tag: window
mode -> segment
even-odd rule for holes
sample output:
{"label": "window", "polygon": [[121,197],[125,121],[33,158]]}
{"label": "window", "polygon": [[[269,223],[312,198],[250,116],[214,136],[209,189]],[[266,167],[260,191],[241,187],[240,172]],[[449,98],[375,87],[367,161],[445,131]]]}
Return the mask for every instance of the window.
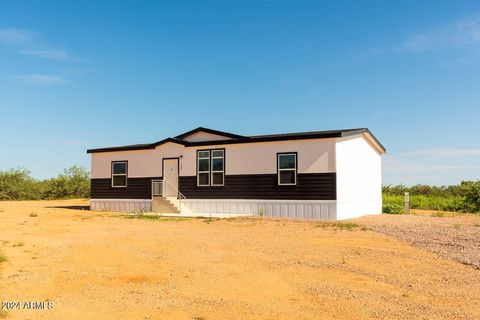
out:
{"label": "window", "polygon": [[224,184],[224,150],[212,150],[211,155],[212,170],[211,176],[212,186],[223,186]]}
{"label": "window", "polygon": [[210,184],[210,152],[209,150],[207,151],[198,151],[197,156],[197,185],[200,186],[209,186]]}
{"label": "window", "polygon": [[116,162],[112,162],[112,169],[111,180],[112,187],[127,187],[127,177],[128,165],[127,161],[114,161]]}
{"label": "window", "polygon": [[278,168],[278,185],[296,185],[297,160],[297,153],[284,153],[282,154],[277,154],[278,159],[277,164]]}
{"label": "window", "polygon": [[224,180],[225,166],[224,161],[225,157],[225,153],[224,149],[218,149],[214,150],[205,150],[197,151],[197,186],[224,186]]}

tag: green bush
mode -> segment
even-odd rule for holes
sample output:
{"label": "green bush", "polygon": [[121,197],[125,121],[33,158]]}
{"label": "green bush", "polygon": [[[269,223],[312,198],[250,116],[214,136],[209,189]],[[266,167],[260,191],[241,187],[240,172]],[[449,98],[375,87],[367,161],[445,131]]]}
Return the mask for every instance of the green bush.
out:
{"label": "green bush", "polygon": [[384,203],[382,207],[382,213],[387,214],[403,214],[404,212],[404,207],[398,204],[394,203]]}
{"label": "green bush", "polygon": [[30,171],[20,168],[7,171],[0,171],[0,200],[27,200],[50,199],[81,198],[88,198],[90,193],[90,181],[89,172],[83,168],[75,166],[67,169],[55,178],[44,180],[36,180],[30,176]]}
{"label": "green bush", "polygon": [[392,185],[383,186],[383,202],[386,204],[395,204],[403,207],[404,203],[404,193],[409,191],[410,197],[410,207],[414,209],[421,209],[447,211],[476,213],[480,213],[480,180],[478,181],[462,181],[460,185],[444,186],[439,186],[417,185],[411,187],[407,187],[403,185],[392,186]]}
{"label": "green bush", "polygon": [[75,166],[64,170],[64,172],[57,177],[44,181],[44,189],[42,198],[47,199],[78,198],[85,198],[89,197],[90,189],[90,180],[88,171],[80,167]]}
{"label": "green bush", "polygon": [[[433,210],[450,211],[458,212],[462,211],[463,207],[464,201],[462,197],[439,197],[435,196],[415,195],[410,195],[410,208],[415,209]],[[403,212],[404,204],[404,196],[388,195],[383,195],[383,204],[393,204],[402,208]]]}
{"label": "green bush", "polygon": [[467,212],[476,212],[476,213],[480,212],[480,180],[478,181],[462,181],[460,187],[462,191],[463,198],[463,206],[462,211]]}
{"label": "green bush", "polygon": [[29,200],[40,199],[42,191],[37,184],[37,181],[30,176],[30,172],[28,170],[21,168],[13,169],[4,172],[0,171],[0,200]]}

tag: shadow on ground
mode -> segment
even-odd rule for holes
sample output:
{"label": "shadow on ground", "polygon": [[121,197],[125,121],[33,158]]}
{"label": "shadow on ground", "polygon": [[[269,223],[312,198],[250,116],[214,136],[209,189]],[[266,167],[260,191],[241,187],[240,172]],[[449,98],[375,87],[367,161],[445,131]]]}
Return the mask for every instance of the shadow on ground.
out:
{"label": "shadow on ground", "polygon": [[90,210],[90,206],[85,206],[80,205],[76,206],[50,206],[46,208],[57,208],[62,209],[79,210]]}

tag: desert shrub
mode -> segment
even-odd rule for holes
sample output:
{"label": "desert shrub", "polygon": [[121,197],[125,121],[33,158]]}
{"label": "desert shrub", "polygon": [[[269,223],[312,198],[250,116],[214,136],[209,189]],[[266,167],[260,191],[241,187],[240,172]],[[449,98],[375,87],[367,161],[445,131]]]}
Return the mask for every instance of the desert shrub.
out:
{"label": "desert shrub", "polygon": [[390,185],[383,186],[383,202],[388,205],[391,204],[399,205],[403,207],[404,203],[404,193],[409,191],[410,197],[410,207],[414,209],[421,209],[447,211],[461,212],[480,213],[480,180],[478,181],[462,181],[460,185],[442,186],[416,185],[411,187],[407,187],[403,185],[398,185],[394,186]]}
{"label": "desert shrub", "polygon": [[410,204],[411,208],[420,209],[430,210],[451,211],[461,211],[463,203],[462,197],[457,197],[447,196],[445,197],[435,196],[415,195],[410,197]]}
{"label": "desert shrub", "polygon": [[403,206],[396,203],[384,203],[382,207],[382,213],[387,214],[403,214],[404,212],[404,208]]}
{"label": "desert shrub", "polygon": [[383,204],[395,204],[403,207],[404,203],[404,198],[403,194],[402,196],[393,195],[385,194],[382,196]]}
{"label": "desert shrub", "polygon": [[[436,196],[414,195],[410,195],[410,208],[415,209],[433,210],[450,211],[462,211],[463,205],[463,197],[442,197]],[[401,208],[401,211],[404,212],[404,196],[396,195],[383,195],[383,201],[384,207],[391,205],[396,206],[391,208],[387,208],[386,210],[392,210],[396,207]]]}
{"label": "desert shrub", "polygon": [[21,168],[13,169],[7,171],[0,171],[0,200],[32,200],[41,198],[41,191],[35,180],[30,176],[30,172],[28,170]]}
{"label": "desert shrub", "polygon": [[462,181],[460,186],[463,197],[463,204],[462,211],[466,212],[479,213],[480,211],[480,180],[476,181]]}
{"label": "desert shrub", "polygon": [[461,185],[439,186],[433,186],[420,184],[409,187],[402,185],[386,185],[382,187],[383,195],[392,195],[403,196],[405,192],[409,192],[411,196],[414,195],[435,196],[440,197],[457,197],[462,195],[462,190]]}
{"label": "desert shrub", "polygon": [[75,166],[64,170],[64,172],[55,178],[44,180],[36,180],[30,176],[30,172],[24,168],[13,169],[6,171],[0,171],[0,200],[27,200],[50,199],[79,198],[85,198],[89,197],[90,191],[90,183],[89,172],[83,168]]}
{"label": "desert shrub", "polygon": [[45,186],[42,198],[47,199],[76,198],[85,198],[89,197],[90,189],[90,179],[88,171],[86,169],[76,166],[64,170],[64,172],[56,177],[49,180],[44,181]]}

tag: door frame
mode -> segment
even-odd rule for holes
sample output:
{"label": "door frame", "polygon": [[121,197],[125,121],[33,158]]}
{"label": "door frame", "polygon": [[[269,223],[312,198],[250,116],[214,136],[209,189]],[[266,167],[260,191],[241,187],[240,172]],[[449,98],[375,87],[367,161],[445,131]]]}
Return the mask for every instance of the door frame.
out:
{"label": "door frame", "polygon": [[[164,162],[166,160],[177,160],[177,192],[179,192],[179,187],[180,181],[179,177],[180,173],[180,157],[168,157],[166,158],[162,158],[162,180],[165,181],[165,172],[164,167],[165,169]],[[166,194],[163,196],[166,197]],[[166,183],[165,186],[167,186]]]}

